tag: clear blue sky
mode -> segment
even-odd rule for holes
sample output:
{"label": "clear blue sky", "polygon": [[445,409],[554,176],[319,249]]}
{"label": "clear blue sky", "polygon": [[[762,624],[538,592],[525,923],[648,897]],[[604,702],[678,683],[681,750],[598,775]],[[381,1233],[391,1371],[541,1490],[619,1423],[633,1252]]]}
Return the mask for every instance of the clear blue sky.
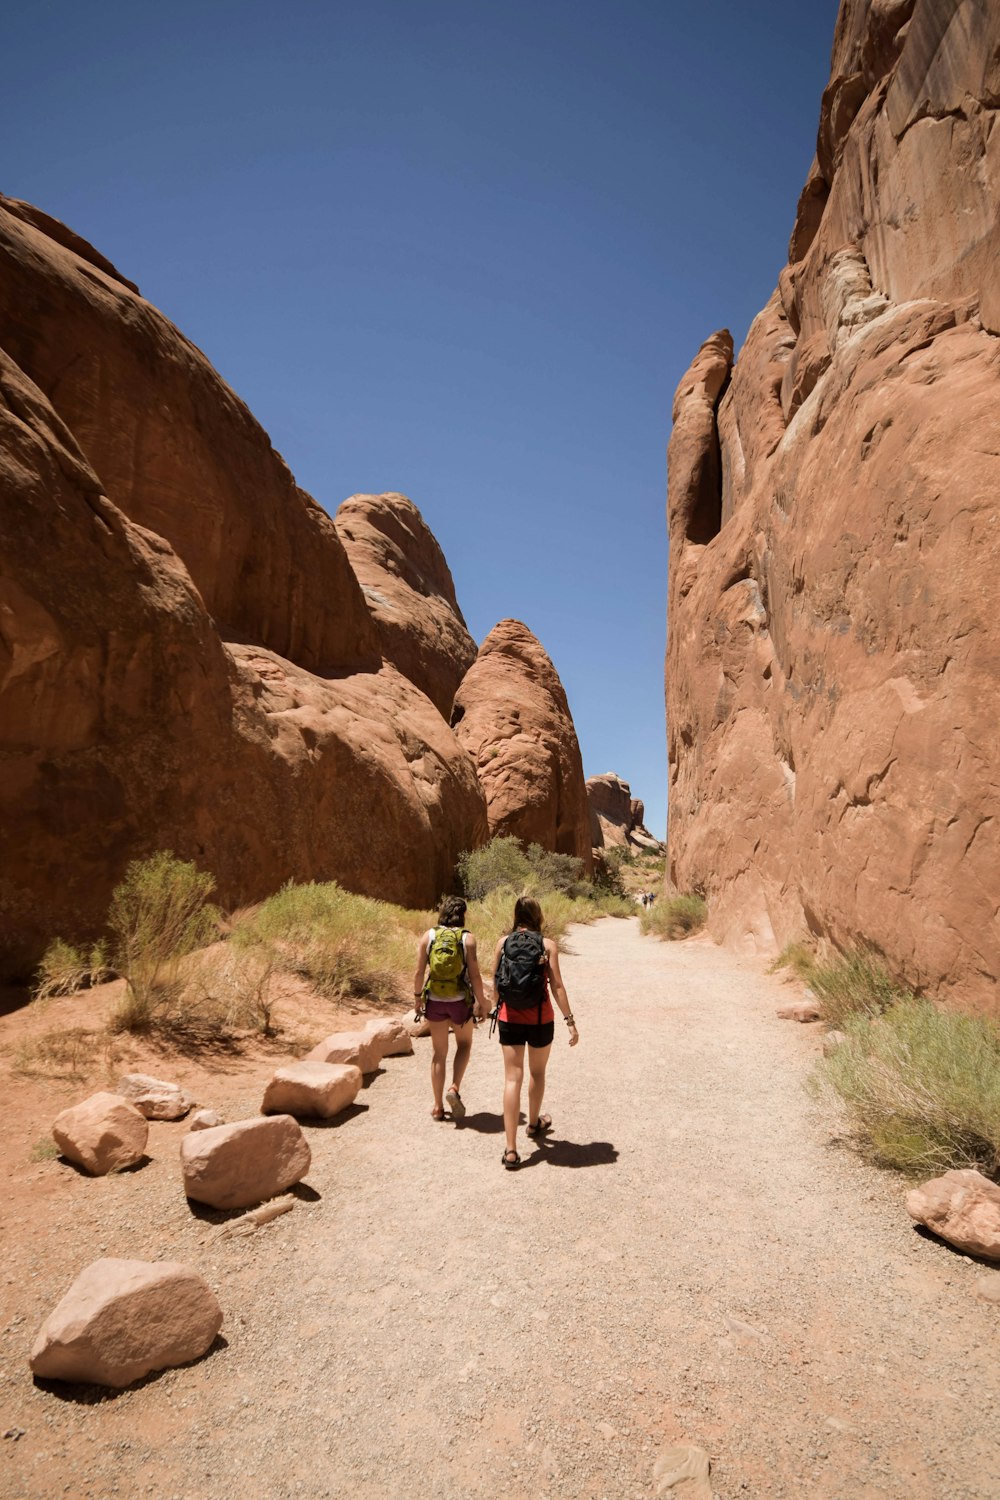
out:
{"label": "clear blue sky", "polygon": [[673,389],[704,336],[726,324],[738,339],[775,284],[813,147],[837,0],[487,0],[267,0],[74,4],[37,1],[11,9],[4,22],[3,192],[31,200],[93,241],[204,350],[261,421],[303,485],[331,511],[351,492],[402,490],[418,504],[446,551],[469,626],[479,641],[502,616],[523,618],[552,656],[570,698],[588,775],[614,769],[646,800],[648,824],[662,835],[667,807],[663,677],[666,584],[665,457]]}

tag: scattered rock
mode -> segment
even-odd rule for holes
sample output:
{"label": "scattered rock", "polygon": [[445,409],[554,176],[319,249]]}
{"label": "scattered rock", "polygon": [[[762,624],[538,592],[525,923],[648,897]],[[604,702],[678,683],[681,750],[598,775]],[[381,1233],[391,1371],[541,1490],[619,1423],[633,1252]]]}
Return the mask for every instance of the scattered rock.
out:
{"label": "scattered rock", "polygon": [[923,1224],[938,1236],[967,1253],[1000,1260],[1000,1187],[974,1169],[951,1170],[910,1191],[906,1199],[906,1208],[912,1219]]}
{"label": "scattered rock", "polygon": [[709,1477],[710,1467],[707,1454],[701,1448],[691,1445],[679,1444],[661,1451],[654,1464],[655,1494],[662,1495],[669,1491],[676,1500],[713,1500]]}
{"label": "scattered rock", "polygon": [[96,1177],[140,1162],[145,1152],[149,1128],[145,1117],[127,1100],[112,1092],[100,1091],[58,1115],[52,1126],[52,1134],[63,1155]]}
{"label": "scattered rock", "polygon": [[29,1363],[37,1377],[124,1387],[152,1371],[186,1363],[206,1353],[222,1326],[223,1314],[215,1295],[195,1269],[178,1262],[149,1262],[109,1258],[96,1260],[81,1273],[39,1330]]}
{"label": "scattered rock", "polygon": [[848,1040],[846,1032],[834,1029],[825,1033],[822,1039],[822,1051],[825,1056],[831,1056],[842,1044]]}
{"label": "scattered rock", "polygon": [[118,1081],[117,1092],[131,1103],[148,1119],[166,1120],[170,1121],[182,1119],[193,1107],[196,1102],[192,1096],[175,1084],[162,1081],[140,1073],[123,1075]]}
{"label": "scattered rock", "polygon": [[822,1020],[822,1011],[818,1003],[814,1000],[802,1000],[779,1007],[775,1014],[781,1019],[791,1019],[802,1023]]}
{"label": "scattered rock", "polygon": [[378,1069],[381,1059],[381,1049],[378,1039],[367,1031],[346,1031],[331,1034],[309,1052],[305,1060],[322,1062],[351,1064],[360,1069],[363,1074],[370,1074]]}
{"label": "scattered rock", "polygon": [[399,1022],[411,1038],[421,1038],[430,1036],[430,1026],[425,1017],[416,1018],[411,1010],[399,1018]]}
{"label": "scattered rock", "polygon": [[311,1164],[310,1148],[296,1120],[286,1114],[235,1123],[188,1133],[182,1138],[180,1152],[185,1192],[190,1199],[221,1209],[247,1207],[272,1197],[292,1186],[305,1176]]}
{"label": "scattered rock", "polygon": [[990,1273],[976,1279],[974,1286],[975,1295],[982,1300],[1000,1305],[1000,1273]]}
{"label": "scattered rock", "polygon": [[214,1110],[208,1108],[197,1110],[191,1117],[189,1123],[189,1131],[197,1131],[222,1126],[225,1122],[221,1114]]}
{"label": "scattered rock", "polygon": [[278,1068],[267,1085],[262,1105],[262,1113],[329,1119],[341,1112],[353,1103],[363,1084],[362,1072],[357,1065],[306,1060],[286,1064]]}
{"label": "scattered rock", "polygon": [[413,1051],[412,1039],[406,1023],[402,1020],[395,1018],[377,1018],[369,1021],[364,1028],[378,1040],[382,1056],[411,1055]]}

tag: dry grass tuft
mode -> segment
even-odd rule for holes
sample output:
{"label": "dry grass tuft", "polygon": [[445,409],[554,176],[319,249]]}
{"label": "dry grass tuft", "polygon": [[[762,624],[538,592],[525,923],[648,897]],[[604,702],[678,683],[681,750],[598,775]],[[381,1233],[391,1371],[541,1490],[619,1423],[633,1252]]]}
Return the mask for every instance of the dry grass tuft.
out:
{"label": "dry grass tuft", "polygon": [[697,932],[705,925],[708,913],[707,905],[701,896],[694,893],[659,899],[652,907],[642,909],[640,913],[641,931],[645,934],[652,934],[663,940],[678,940]]}

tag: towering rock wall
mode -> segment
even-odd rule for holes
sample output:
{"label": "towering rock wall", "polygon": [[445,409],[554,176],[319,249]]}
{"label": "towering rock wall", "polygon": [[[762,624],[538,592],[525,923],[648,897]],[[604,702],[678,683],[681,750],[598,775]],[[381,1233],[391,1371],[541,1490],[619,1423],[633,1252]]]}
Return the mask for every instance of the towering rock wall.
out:
{"label": "towering rock wall", "polygon": [[[486,807],[473,764],[432,700],[391,662],[333,523],[295,484],[259,426],[198,352],[93,249],[35,209],[0,203],[0,971],[24,973],[57,932],[74,939],[99,931],[112,888],[128,860],[166,847],[212,871],[227,905],[261,898],[286,880],[337,879],[352,889],[411,905],[429,905],[449,886],[457,854],[487,838]],[[448,681],[455,681],[470,657],[463,642]]]}
{"label": "towering rock wall", "polygon": [[831,81],[823,96],[816,158],[799,203],[787,266],[734,364],[728,333],[710,337],[677,390],[669,455],[670,594],[667,693],[670,781],[669,872],[679,887],[705,891],[716,937],[768,951],[807,929],[842,945],[867,939],[915,986],[993,1007],[1000,962],[1000,823],[996,811],[1000,767],[995,728],[1000,642],[1000,218],[1000,8],[986,0],[844,0],[837,23]]}
{"label": "towering rock wall", "polygon": [[547,850],[579,857],[588,875],[593,867],[589,811],[580,751],[565,692],[553,664],[534,635],[519,621],[503,620],[488,635],[456,695],[452,720],[458,739],[472,757],[485,793],[491,836],[515,836],[525,844],[537,843]]}

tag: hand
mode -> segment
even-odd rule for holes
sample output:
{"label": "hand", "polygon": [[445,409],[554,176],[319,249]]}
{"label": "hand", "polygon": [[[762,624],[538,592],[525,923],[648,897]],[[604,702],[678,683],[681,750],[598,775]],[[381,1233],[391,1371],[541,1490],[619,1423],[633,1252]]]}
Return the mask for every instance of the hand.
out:
{"label": "hand", "polygon": [[569,1027],[569,1044],[571,1047],[576,1045],[579,1041],[579,1035],[575,1024]]}

